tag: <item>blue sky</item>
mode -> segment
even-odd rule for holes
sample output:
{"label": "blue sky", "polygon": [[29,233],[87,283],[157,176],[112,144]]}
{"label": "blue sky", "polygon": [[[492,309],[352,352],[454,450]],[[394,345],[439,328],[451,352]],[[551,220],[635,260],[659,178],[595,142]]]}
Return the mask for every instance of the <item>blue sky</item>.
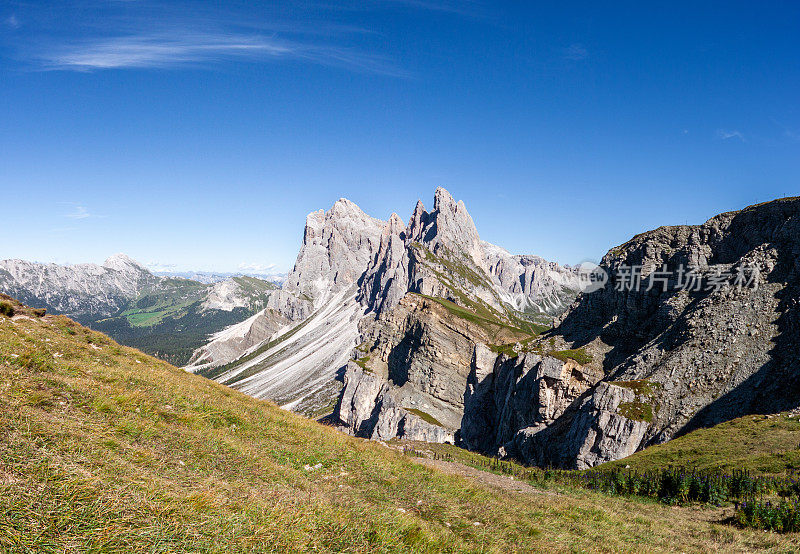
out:
{"label": "blue sky", "polygon": [[300,246],[305,215],[346,196],[375,217],[387,218],[394,210],[406,221],[418,197],[430,207],[435,186],[444,186],[466,203],[483,238],[517,253],[535,253],[566,264],[595,258],[639,232],[665,224],[699,223],[717,213],[800,192],[800,5],[796,2],[672,2],[653,8],[641,2],[618,3],[470,2],[415,0],[187,3],[177,2],[84,0],[79,2],[2,2],[0,8],[0,190],[5,201],[0,256],[59,262],[99,261],[120,250],[146,263],[175,268],[233,271],[240,267],[289,269]]}

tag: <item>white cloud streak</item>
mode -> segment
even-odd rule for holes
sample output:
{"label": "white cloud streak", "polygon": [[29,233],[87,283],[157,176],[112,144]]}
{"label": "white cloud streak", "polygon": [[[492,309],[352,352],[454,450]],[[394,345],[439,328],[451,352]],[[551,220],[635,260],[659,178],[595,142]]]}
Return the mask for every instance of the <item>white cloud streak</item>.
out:
{"label": "white cloud streak", "polygon": [[736,138],[743,142],[747,142],[744,136],[739,130],[734,130],[718,129],[716,134],[719,139],[726,140],[732,139]]}
{"label": "white cloud streak", "polygon": [[564,49],[563,54],[563,58],[571,60],[582,60],[587,58],[589,54],[587,49],[583,45],[575,43]]}
{"label": "white cloud streak", "polygon": [[178,264],[170,263],[163,263],[156,261],[152,261],[148,263],[147,262],[146,266],[149,270],[154,271],[162,271],[167,272],[176,270]]}
{"label": "white cloud streak", "polygon": [[238,269],[241,271],[259,272],[263,273],[275,271],[278,269],[276,264],[267,264],[249,263],[243,262],[238,265]]}
{"label": "white cloud streak", "polygon": [[92,217],[88,210],[85,206],[76,205],[71,213],[65,214],[65,217],[72,219],[86,219]]}
{"label": "white cloud streak", "polygon": [[402,77],[408,74],[391,66],[385,59],[344,48],[287,41],[270,36],[223,33],[208,33],[174,32],[126,35],[55,46],[37,56],[45,69],[84,71],[131,68],[170,68],[182,65],[205,64],[234,59],[262,60],[295,60],[306,61],[322,65],[337,66],[356,71]]}

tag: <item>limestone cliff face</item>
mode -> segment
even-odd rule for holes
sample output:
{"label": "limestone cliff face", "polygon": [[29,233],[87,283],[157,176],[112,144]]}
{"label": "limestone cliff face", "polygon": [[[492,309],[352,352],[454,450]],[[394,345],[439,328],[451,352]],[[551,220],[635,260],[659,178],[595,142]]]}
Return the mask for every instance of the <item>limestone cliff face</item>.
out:
{"label": "limestone cliff face", "polygon": [[[463,202],[456,202],[446,190],[437,188],[432,212],[418,201],[407,226],[394,214],[383,228],[377,255],[360,282],[359,298],[372,316],[361,323],[362,342],[355,356],[359,359],[348,366],[343,394],[334,415],[353,433],[371,437],[409,436],[407,428],[397,423],[406,415],[421,417],[423,422],[440,426],[445,431],[437,435],[426,427],[426,435],[463,440],[465,429],[481,448],[498,450],[498,434],[484,428],[490,423],[479,420],[490,407],[482,405],[484,382],[479,393],[469,381],[475,370],[473,361],[477,348],[492,354],[485,345],[503,345],[530,338],[530,333],[518,328],[527,325],[514,311],[529,311],[537,314],[558,313],[576,296],[577,274],[536,257],[514,256],[499,247],[481,241],[474,223]],[[560,411],[575,397],[554,392],[553,410]],[[519,415],[509,407],[507,417],[512,419]],[[507,428],[517,430],[517,423],[506,423]],[[465,410],[465,402],[470,402],[471,412]]]}
{"label": "limestone cliff face", "polygon": [[[411,294],[403,298],[395,309],[381,314],[375,322],[366,321],[362,325],[363,341],[356,353],[360,358],[348,366],[342,400],[339,404],[336,414],[354,433],[372,437],[377,431],[385,439],[386,417],[395,418],[394,412],[399,408],[411,413],[425,414],[436,421],[452,435],[459,427],[463,409],[464,396],[474,345],[470,332],[459,319],[434,300]],[[487,336],[479,326],[473,325],[472,332]]]}
{"label": "limestone cliff face", "polygon": [[533,426],[522,428],[503,449],[534,465],[565,467],[579,469],[590,468],[605,462],[625,458],[638,450],[649,425],[637,417],[631,417],[625,409],[642,401],[634,390],[627,387],[601,382],[594,387],[567,416],[563,416],[547,426]]}
{"label": "limestone cliff face", "polygon": [[520,429],[536,430],[545,428],[562,415],[569,406],[593,385],[602,378],[602,372],[590,366],[582,366],[572,359],[561,360],[554,357],[531,352],[512,357],[505,355],[499,356],[479,343],[475,349],[475,354],[465,396],[465,404],[460,436],[465,447],[484,452],[496,453],[513,439]]}
{"label": "limestone cliff face", "polygon": [[500,309],[502,304],[488,274],[484,251],[473,221],[462,201],[456,202],[446,190],[440,187],[435,192],[433,212],[426,211],[422,203],[418,202],[407,226],[403,228],[401,219],[394,214],[384,229],[378,256],[365,274],[361,288],[360,300],[376,313],[391,309],[409,292],[441,297],[460,303],[457,292]]}
{"label": "limestone cliff face", "polygon": [[474,223],[463,202],[456,202],[446,190],[440,187],[435,192],[433,210],[429,213],[421,202],[417,203],[407,226],[403,227],[402,220],[394,213],[383,230],[378,254],[364,276],[359,299],[376,313],[391,309],[409,292],[445,298],[461,306],[474,300],[502,312],[508,308],[545,314],[557,314],[564,310],[577,294],[578,286],[576,272],[534,256],[514,256],[503,249],[481,240]]}
{"label": "limestone cliff face", "polygon": [[[549,429],[524,431],[514,440],[518,455],[540,463],[582,467],[621,457],[648,445],[663,442],[680,433],[751,413],[769,413],[796,407],[800,402],[796,356],[800,318],[797,304],[800,293],[800,199],[784,199],[713,217],[703,225],[664,227],[637,236],[607,254],[601,265],[616,276],[624,266],[642,268],[643,284],[639,290],[618,290],[613,285],[579,298],[556,331],[573,346],[583,346],[600,352],[606,377],[584,400]],[[680,267],[695,266],[702,281],[698,290],[679,290]],[[749,286],[736,285],[740,270],[758,266],[759,274]],[[670,277],[665,288],[660,282],[647,291],[648,280],[664,269]],[[638,393],[635,399],[618,398],[621,393],[615,383]]]}
{"label": "limestone cliff face", "polygon": [[396,437],[413,440],[442,443],[455,441],[453,431],[421,412],[406,407],[410,400],[402,395],[393,393],[391,385],[382,378],[361,369],[351,361],[344,376],[344,388],[337,407],[337,413],[341,422],[359,436],[380,440],[389,440]]}
{"label": "limestone cliff face", "polygon": [[[527,339],[516,345],[508,334],[501,340],[476,323],[479,310],[466,313],[450,307],[460,318],[450,319],[435,306],[405,297],[376,318],[373,328],[365,328],[360,362],[351,365],[340,411],[355,433],[382,435],[400,428],[384,421],[394,420],[415,401],[426,408],[422,411],[464,446],[541,465],[584,468],[624,457],[646,446],[668,440],[679,433],[750,413],[779,411],[800,406],[800,388],[796,358],[800,340],[800,199],[785,199],[721,215],[699,226],[663,227],[636,237],[605,255],[601,265],[612,275],[612,283],[596,292],[579,296],[554,331],[542,338]],[[543,264],[519,257],[510,260],[484,244],[485,266],[498,291],[524,295],[540,286],[533,276]],[[615,287],[613,279],[627,267],[641,268],[641,287]],[[399,236],[430,225],[431,215],[418,207],[408,227]],[[680,290],[688,266],[695,267],[702,286]],[[398,266],[413,276],[412,266],[422,261],[409,253]],[[446,284],[432,295],[447,298],[452,292]],[[392,416],[380,401],[391,397]],[[363,380],[370,380],[373,388],[358,389]],[[438,257],[431,246],[423,252]],[[348,405],[362,408],[348,413]],[[496,319],[498,327],[509,323]]]}
{"label": "limestone cliff face", "polygon": [[[363,342],[356,351],[357,359],[348,364],[342,396],[334,414],[351,433],[372,438],[415,437],[438,442],[455,440],[466,447],[494,454],[523,427],[546,426],[563,413],[571,403],[602,377],[602,372],[580,365],[572,359],[561,360],[543,353],[530,352],[514,357],[493,351],[488,345],[511,344],[530,335],[499,320],[473,318],[453,304],[411,293],[405,296],[395,308],[379,315],[375,322],[365,319],[362,323]],[[405,418],[412,419],[414,423],[399,424]]]}
{"label": "limestone cliff face", "polygon": [[295,264],[283,288],[288,292],[311,299],[315,308],[320,306],[333,294],[356,283],[365,271],[377,252],[385,223],[367,215],[351,201],[340,198],[327,213],[322,210],[309,214],[306,221],[303,243]]}
{"label": "limestone cliff face", "polygon": [[336,380],[338,371],[348,362],[352,348],[357,344],[358,323],[366,311],[356,299],[357,283],[378,251],[385,223],[367,215],[351,202],[341,198],[326,212],[321,210],[307,215],[303,243],[294,266],[281,290],[271,294],[266,309],[239,325],[216,335],[197,355],[204,367],[216,367],[232,364],[221,372],[212,373],[215,379],[257,398],[268,398],[286,407],[309,413],[330,404],[342,385]]}

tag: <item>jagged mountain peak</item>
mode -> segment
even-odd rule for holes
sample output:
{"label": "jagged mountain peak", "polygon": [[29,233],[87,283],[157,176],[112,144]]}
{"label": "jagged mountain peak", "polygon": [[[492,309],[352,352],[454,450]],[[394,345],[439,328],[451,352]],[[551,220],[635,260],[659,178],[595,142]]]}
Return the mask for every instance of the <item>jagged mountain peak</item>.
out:
{"label": "jagged mountain peak", "polygon": [[448,212],[454,214],[465,214],[469,217],[465,203],[461,200],[456,201],[452,195],[443,187],[440,186],[436,188],[434,196],[434,212]]}
{"label": "jagged mountain peak", "polygon": [[339,198],[333,205],[329,212],[333,216],[364,215],[366,215],[364,211],[355,203],[345,198]]}
{"label": "jagged mountain peak", "polygon": [[450,193],[442,187],[437,187],[434,197],[434,211],[419,218],[421,225],[417,225],[409,235],[412,241],[420,242],[439,256],[443,250],[470,258],[476,267],[488,274],[488,270],[484,260],[484,254],[476,226],[463,201],[456,202]]}
{"label": "jagged mountain peak", "polygon": [[287,291],[312,298],[315,306],[338,290],[353,285],[364,272],[379,248],[381,234],[386,222],[369,216],[352,201],[341,198],[328,211],[318,210],[307,215],[303,244],[284,287]]}
{"label": "jagged mountain peak", "polygon": [[[474,224],[463,202],[456,202],[447,190],[441,187],[434,193],[434,209],[430,211],[418,200],[406,227],[401,217],[394,213],[384,222],[370,217],[351,201],[340,198],[328,211],[318,210],[308,215],[303,244],[283,289],[271,294],[264,312],[223,337],[207,351],[232,348],[229,358],[253,349],[254,356],[247,355],[214,378],[222,382],[242,374],[235,387],[249,394],[272,399],[298,411],[329,402],[331,391],[337,388],[335,376],[351,356],[351,352],[361,339],[362,322],[390,311],[410,293],[442,298],[471,309],[493,310],[499,318],[510,318],[509,306],[531,307],[535,313],[553,305],[549,298],[562,290],[538,267],[528,271],[507,252],[493,258],[509,258],[505,265],[494,259],[498,272],[492,273],[488,268],[489,261]],[[284,316],[290,323],[274,335],[273,311]],[[197,360],[207,365],[212,362],[199,355]],[[300,325],[296,332],[288,330],[288,325]],[[517,290],[505,283],[520,283]],[[529,284],[551,284],[550,288]]]}
{"label": "jagged mountain peak", "polygon": [[385,235],[388,231],[388,234],[398,234],[402,232],[405,228],[402,218],[395,213],[392,213],[385,227]]}
{"label": "jagged mountain peak", "polygon": [[[555,313],[570,303],[578,286],[571,271],[539,258],[514,256],[503,249],[481,240],[475,225],[463,201],[456,201],[446,189],[438,187],[434,195],[434,211],[428,212],[421,201],[417,202],[406,229],[402,229],[399,218],[384,227],[378,255],[367,271],[361,285],[360,299],[373,311],[379,313],[393,307],[409,291],[436,296],[440,295],[458,301],[458,297],[475,297],[499,309],[505,303],[523,311]],[[465,275],[470,275],[469,282],[460,282]],[[424,252],[434,255],[429,258]]]}
{"label": "jagged mountain peak", "polygon": [[124,253],[116,253],[107,258],[101,266],[105,268],[121,271],[128,271],[132,270],[142,272],[149,272],[144,266]]}
{"label": "jagged mountain peak", "polygon": [[436,188],[434,195],[434,210],[441,210],[451,208],[455,210],[456,205],[456,201],[449,192],[443,187],[440,186]]}
{"label": "jagged mountain peak", "polygon": [[410,237],[422,235],[422,231],[427,223],[428,218],[428,214],[422,201],[419,199],[409,220],[408,226],[406,230],[406,235]]}

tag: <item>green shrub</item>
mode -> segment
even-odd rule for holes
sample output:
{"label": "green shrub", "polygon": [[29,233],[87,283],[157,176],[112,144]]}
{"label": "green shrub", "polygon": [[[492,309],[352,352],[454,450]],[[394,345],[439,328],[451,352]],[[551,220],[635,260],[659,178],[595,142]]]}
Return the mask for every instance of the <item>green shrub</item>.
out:
{"label": "green shrub", "polygon": [[14,306],[7,302],[0,302],[0,314],[7,316],[7,317],[11,317],[15,315],[15,311]]}
{"label": "green shrub", "polygon": [[780,502],[748,500],[736,505],[735,518],[736,522],[741,526],[767,530],[782,533],[800,531],[800,500],[796,499],[790,500],[781,500]]}

